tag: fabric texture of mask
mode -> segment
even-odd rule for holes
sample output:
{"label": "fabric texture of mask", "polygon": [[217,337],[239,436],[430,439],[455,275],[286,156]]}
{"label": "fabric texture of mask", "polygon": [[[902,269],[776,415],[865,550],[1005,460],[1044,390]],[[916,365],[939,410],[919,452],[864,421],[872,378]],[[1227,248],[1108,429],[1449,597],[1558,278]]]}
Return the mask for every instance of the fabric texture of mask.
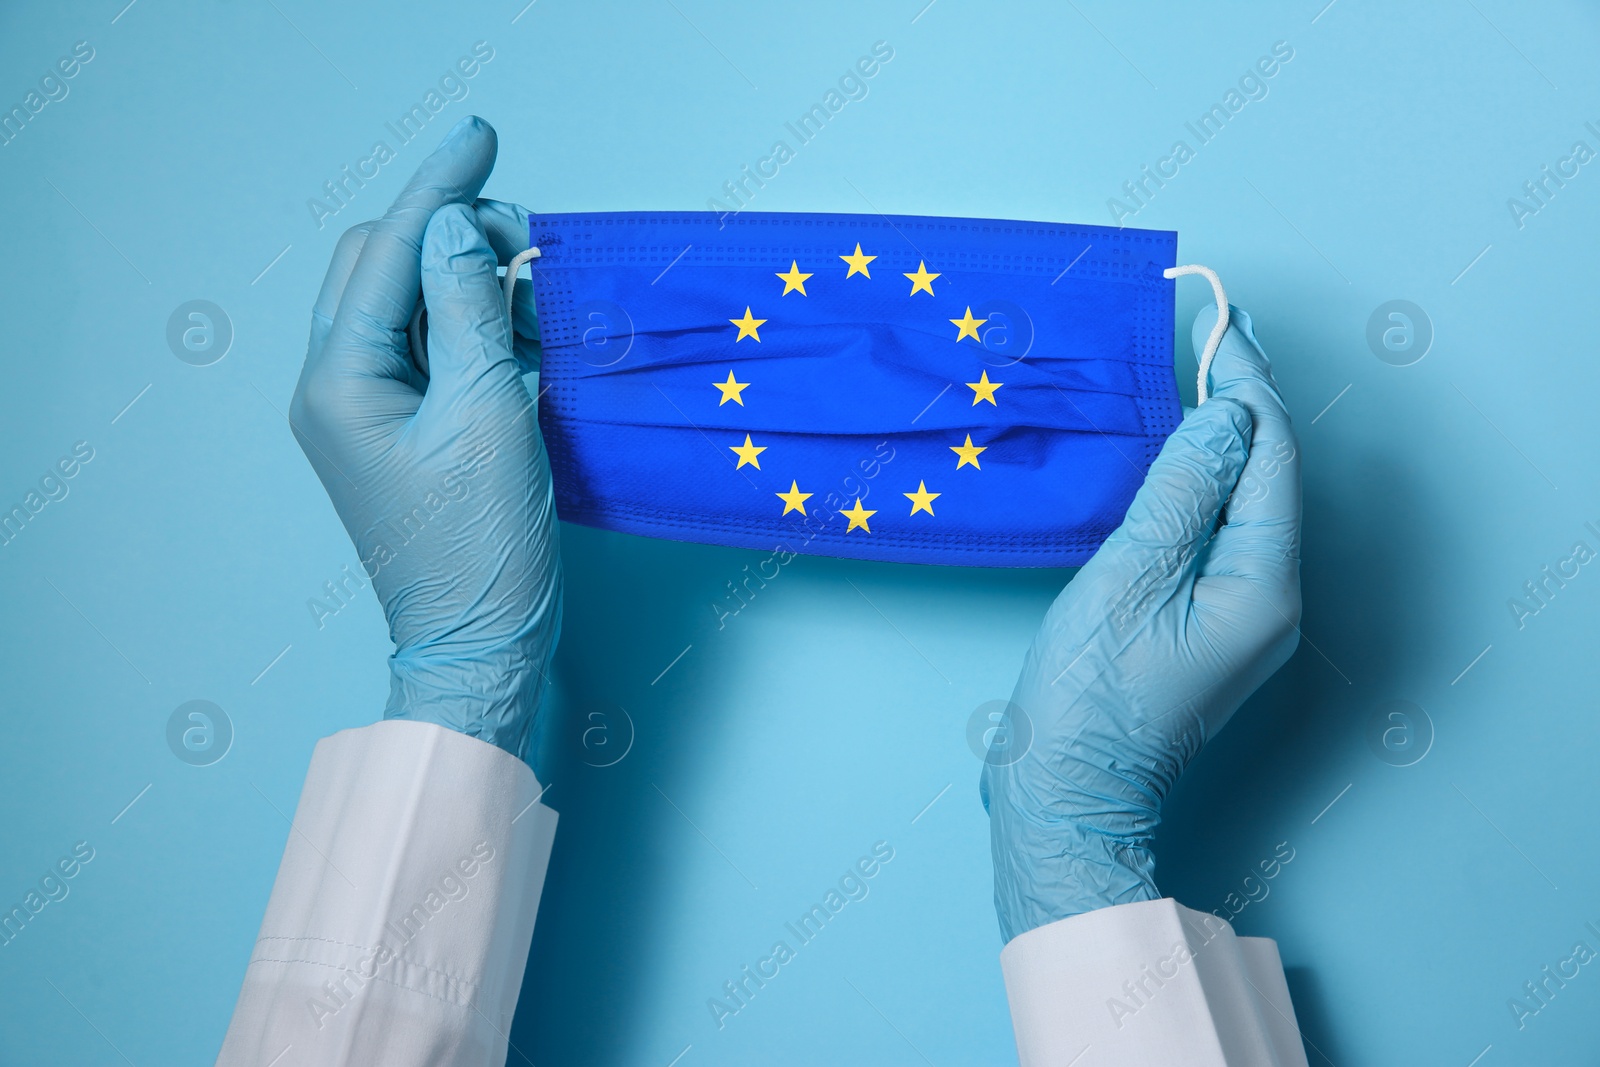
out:
{"label": "fabric texture of mask", "polygon": [[529,235],[540,256],[531,263],[542,344],[540,420],[552,465],[558,514],[565,521],[648,536],[748,548],[888,561],[976,566],[1075,566],[1083,563],[1119,523],[1162,443],[1183,417],[1172,364],[1174,283],[1161,274],[1175,263],[1176,233],[983,219],[827,214],[627,213],[533,215]]}

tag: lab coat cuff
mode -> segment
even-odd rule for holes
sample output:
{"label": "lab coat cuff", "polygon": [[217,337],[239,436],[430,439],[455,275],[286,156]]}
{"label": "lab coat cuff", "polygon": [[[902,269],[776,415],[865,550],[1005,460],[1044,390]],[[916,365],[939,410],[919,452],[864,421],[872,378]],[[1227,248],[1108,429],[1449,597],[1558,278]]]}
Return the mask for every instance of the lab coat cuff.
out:
{"label": "lab coat cuff", "polygon": [[1021,1067],[1104,1067],[1151,1064],[1166,1067],[1305,1067],[1307,1063],[1275,942],[1267,938],[1238,937],[1229,923],[1213,914],[1191,910],[1168,898],[1104,908],[1051,923],[1015,937],[1000,954]]}
{"label": "lab coat cuff", "polygon": [[499,1065],[503,1063],[558,817],[539,801],[543,789],[527,765],[497,747],[434,724],[393,719],[326,737],[316,747],[219,1064],[263,1066],[292,1048],[284,1064]]}

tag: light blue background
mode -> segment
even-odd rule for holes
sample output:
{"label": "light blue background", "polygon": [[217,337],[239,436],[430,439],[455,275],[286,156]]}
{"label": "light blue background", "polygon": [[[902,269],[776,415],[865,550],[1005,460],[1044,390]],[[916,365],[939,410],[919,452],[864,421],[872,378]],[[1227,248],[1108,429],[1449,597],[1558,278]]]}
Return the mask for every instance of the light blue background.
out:
{"label": "light blue background", "polygon": [[[1600,964],[1590,964],[1520,1031],[1506,1002],[1600,923],[1596,816],[1599,568],[1586,567],[1520,630],[1506,602],[1597,524],[1594,318],[1600,165],[1589,165],[1520,229],[1505,202],[1600,121],[1597,14],[1581,4],[1308,2],[1125,8],[1098,0],[1013,7],[957,0],[759,5],[677,0],[397,5],[102,0],[0,12],[0,103],[9,108],[79,39],[96,57],[0,154],[5,387],[0,390],[0,501],[7,509],[79,439],[96,457],[0,556],[4,738],[0,756],[0,902],[8,907],[79,839],[97,856],[0,956],[0,1062],[203,1064],[220,1045],[315,739],[377,717],[386,694],[386,629],[370,593],[317,629],[305,602],[357,557],[284,423],[315,291],[339,230],[378,213],[452,122],[473,111],[498,127],[502,154],[488,194],[549,210],[701,208],[881,38],[896,56],[755,200],[759,209],[898,212],[1108,222],[1107,199],[1156,160],[1278,40],[1295,58],[1130,222],[1180,231],[1180,260],[1214,265],[1255,320],[1302,433],[1306,483],[1305,638],[1297,655],[1206,751],[1170,802],[1158,849],[1162,888],[1194,907],[1219,908],[1281,841],[1296,855],[1236,925],[1279,940],[1313,1064],[1592,1064],[1600,1038]],[[996,1064],[1013,1059],[968,714],[1010,693],[1027,639],[1068,572],[963,571],[801,558],[719,631],[710,605],[762,555],[565,528],[568,609],[541,775],[563,817],[512,1041],[535,1064]],[[880,839],[896,857],[798,959],[719,1032],[704,1003]],[[479,39],[496,51],[469,89],[322,230],[305,205]],[[199,769],[176,760],[163,736],[172,709],[197,697],[221,704],[238,732],[227,758]],[[173,308],[198,297],[224,306],[238,334],[225,360],[200,369],[177,360],[163,338]],[[1395,297],[1426,308],[1437,335],[1421,363],[1395,368],[1367,348],[1367,316]],[[1396,698],[1425,708],[1437,736],[1421,763],[1391,767],[1366,740],[1373,710]],[[621,706],[637,730],[631,752],[609,769],[578,738],[595,710],[622,735]],[[1179,377],[1193,390],[1187,332],[1205,286],[1179,284]]]}

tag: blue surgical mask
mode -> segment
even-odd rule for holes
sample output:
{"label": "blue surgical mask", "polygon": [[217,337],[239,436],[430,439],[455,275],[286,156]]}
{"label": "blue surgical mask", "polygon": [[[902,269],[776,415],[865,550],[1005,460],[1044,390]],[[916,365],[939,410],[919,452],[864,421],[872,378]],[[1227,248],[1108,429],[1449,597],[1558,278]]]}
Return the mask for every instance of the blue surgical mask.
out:
{"label": "blue surgical mask", "polygon": [[530,264],[541,338],[540,414],[561,519],[611,530],[710,544],[891,561],[979,566],[1081,565],[1120,522],[1156,453],[1183,415],[1172,365],[1175,276],[1205,273],[1225,308],[1221,286],[1206,268],[1175,267],[1176,233],[985,219],[825,214],[622,213],[534,215],[530,220]]}

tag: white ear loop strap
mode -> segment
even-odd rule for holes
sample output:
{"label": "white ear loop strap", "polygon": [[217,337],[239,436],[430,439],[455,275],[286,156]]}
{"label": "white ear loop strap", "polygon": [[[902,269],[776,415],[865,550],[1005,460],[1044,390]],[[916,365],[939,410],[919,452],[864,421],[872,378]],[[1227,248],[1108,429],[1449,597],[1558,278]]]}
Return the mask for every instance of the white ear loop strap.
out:
{"label": "white ear loop strap", "polygon": [[[1187,275],[1199,275],[1208,280],[1214,293],[1218,309],[1218,319],[1209,336],[1199,361],[1197,388],[1197,404],[1203,404],[1208,398],[1208,377],[1211,365],[1229,323],[1229,307],[1226,293],[1216,271],[1201,265],[1183,265],[1163,270],[1163,277],[1171,279]],[[508,303],[510,289],[507,285]]]}
{"label": "white ear loop strap", "polygon": [[512,317],[512,302],[517,276],[522,266],[541,256],[540,250],[536,247],[530,247],[513,258],[507,266],[503,282],[504,300],[508,319]]}

